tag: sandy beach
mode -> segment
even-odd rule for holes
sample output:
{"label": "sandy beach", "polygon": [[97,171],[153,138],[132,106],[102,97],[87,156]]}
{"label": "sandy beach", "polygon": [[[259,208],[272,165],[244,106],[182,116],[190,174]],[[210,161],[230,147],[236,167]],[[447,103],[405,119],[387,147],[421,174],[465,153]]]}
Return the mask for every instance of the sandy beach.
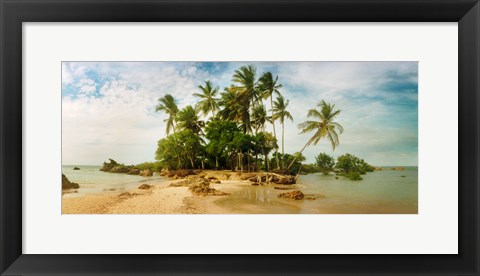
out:
{"label": "sandy beach", "polygon": [[[170,180],[154,185],[148,190],[140,189],[136,188],[123,193],[109,193],[105,195],[87,195],[80,197],[64,197],[62,200],[62,214],[182,214],[229,213],[226,209],[215,204],[216,200],[224,196],[211,196],[195,195],[185,187],[171,187],[170,184],[181,182],[182,180]],[[251,186],[250,182],[239,180],[223,180],[220,185],[212,183],[210,187],[222,192],[231,193],[242,189],[242,187]]]}

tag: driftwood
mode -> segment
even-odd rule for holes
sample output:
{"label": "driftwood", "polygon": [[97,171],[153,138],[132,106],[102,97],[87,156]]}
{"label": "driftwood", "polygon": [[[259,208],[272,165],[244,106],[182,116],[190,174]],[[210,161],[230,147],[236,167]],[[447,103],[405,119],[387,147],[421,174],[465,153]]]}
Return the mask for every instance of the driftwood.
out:
{"label": "driftwood", "polygon": [[283,175],[275,173],[266,173],[260,174],[260,173],[247,179],[251,182],[252,182],[260,184],[283,184],[288,185],[295,184],[297,179],[295,176],[289,175]]}

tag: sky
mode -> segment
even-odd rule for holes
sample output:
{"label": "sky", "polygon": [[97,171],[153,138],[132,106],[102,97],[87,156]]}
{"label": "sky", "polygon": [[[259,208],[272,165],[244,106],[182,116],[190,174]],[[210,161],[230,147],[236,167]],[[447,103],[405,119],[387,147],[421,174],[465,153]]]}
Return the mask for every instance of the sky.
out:
{"label": "sky", "polygon": [[[135,164],[154,160],[158,140],[165,137],[165,113],[154,112],[159,98],[167,94],[173,95],[180,109],[188,105],[194,105],[198,100],[193,94],[199,92],[198,86],[209,80],[222,91],[224,87],[230,86],[233,72],[241,66],[251,64],[256,66],[258,76],[267,71],[277,75],[283,87],[279,90],[289,102],[288,108],[294,120],[285,122],[285,153],[299,152],[313,134],[299,134],[298,124],[308,120],[306,113],[324,99],[342,111],[336,120],[345,128],[340,137],[340,144],[334,151],[327,140],[321,140],[318,144],[307,147],[304,152],[308,163],[313,163],[317,154],[324,152],[336,157],[346,153],[353,154],[376,166],[416,166],[418,162],[418,62],[412,62],[62,62],[62,164],[67,165],[100,165],[110,157],[124,164]],[[281,130],[277,121],[277,136],[280,140]],[[273,131],[269,125],[266,131]],[[265,105],[270,109],[269,102]]]}

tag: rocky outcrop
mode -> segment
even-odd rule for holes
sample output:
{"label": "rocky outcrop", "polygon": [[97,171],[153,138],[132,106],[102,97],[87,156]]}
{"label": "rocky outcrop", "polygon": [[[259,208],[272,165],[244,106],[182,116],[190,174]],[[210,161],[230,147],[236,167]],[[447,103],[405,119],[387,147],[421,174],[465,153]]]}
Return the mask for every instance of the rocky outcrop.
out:
{"label": "rocky outcrop", "polygon": [[80,187],[79,184],[72,182],[69,181],[67,177],[63,174],[62,175],[62,190],[74,189],[78,189]]}
{"label": "rocky outcrop", "polygon": [[169,185],[171,187],[189,187],[189,189],[192,193],[196,195],[211,196],[218,196],[229,195],[229,193],[223,192],[210,187],[210,180],[206,178],[203,176],[188,176],[187,179],[176,182]]}
{"label": "rocky outcrop", "polygon": [[127,166],[123,164],[118,163],[114,160],[113,159],[109,159],[109,162],[104,162],[102,168],[101,167],[100,171],[115,173],[128,173],[136,168],[133,167],[135,166]]}
{"label": "rocky outcrop", "polygon": [[73,170],[80,170],[80,168],[78,167],[74,167]]}
{"label": "rocky outcrop", "polygon": [[191,175],[196,175],[196,172],[193,170],[174,170],[170,171],[164,170],[166,171],[162,171],[160,175],[162,176],[166,176],[170,178],[176,179],[180,179],[185,178]]}
{"label": "rocky outcrop", "polygon": [[399,171],[403,171],[406,169],[403,167],[392,167],[394,168],[390,168],[390,170]]}
{"label": "rocky outcrop", "polygon": [[130,169],[132,168],[121,165],[116,165],[118,166],[114,166],[111,170],[110,168],[109,172],[114,173],[127,173],[132,170]]}
{"label": "rocky outcrop", "polygon": [[282,193],[278,195],[279,198],[283,198],[293,200],[305,200],[303,199],[310,200],[314,200],[320,198],[324,198],[325,196],[321,194],[305,194],[299,190],[297,190],[290,192]]}
{"label": "rocky outcrop", "polygon": [[213,188],[210,188],[210,183],[207,179],[203,178],[199,178],[190,185],[189,189],[193,194],[198,195],[202,195],[206,196],[209,195],[218,196],[229,195],[229,193],[219,191]]}
{"label": "rocky outcrop", "polygon": [[296,190],[291,192],[282,193],[278,195],[279,198],[283,198],[295,200],[300,200],[304,199],[305,195],[300,190]]}
{"label": "rocky outcrop", "polygon": [[142,172],[138,169],[132,169],[126,174],[134,175],[138,175]]}
{"label": "rocky outcrop", "polygon": [[141,176],[153,176],[153,171],[146,169],[148,170],[143,170],[138,174]]}

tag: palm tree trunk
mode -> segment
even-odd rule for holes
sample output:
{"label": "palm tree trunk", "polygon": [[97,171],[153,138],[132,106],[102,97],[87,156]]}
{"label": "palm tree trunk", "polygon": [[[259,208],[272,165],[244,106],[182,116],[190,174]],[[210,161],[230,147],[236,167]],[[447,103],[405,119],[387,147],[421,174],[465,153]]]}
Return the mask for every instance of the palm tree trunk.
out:
{"label": "palm tree trunk", "polygon": [[268,154],[264,153],[265,159],[265,164],[267,173],[269,170],[269,161]]}
{"label": "palm tree trunk", "polygon": [[189,158],[191,163],[192,169],[195,169],[193,159],[191,157]]}
{"label": "palm tree trunk", "polygon": [[[177,149],[175,149],[175,151],[177,154],[177,159],[178,163],[177,166],[179,170],[181,166],[181,162],[180,155]],[[177,146],[178,148],[178,142],[176,138],[176,127],[174,123],[173,124],[173,134],[175,143]]]}
{"label": "palm tree trunk", "polygon": [[[273,118],[273,95],[272,93],[270,97],[271,103],[271,112],[273,131],[274,136],[275,140],[276,141],[277,141],[275,125],[275,120]],[[275,155],[277,167],[278,170],[279,166],[278,149],[277,147],[275,150]]]}
{"label": "palm tree trunk", "polygon": [[288,171],[294,163],[296,160],[302,153],[307,146],[310,145],[311,141],[312,140],[309,140],[299,153],[298,152],[292,161],[285,170],[286,171]]}
{"label": "palm tree trunk", "polygon": [[284,161],[285,157],[284,148],[284,121],[282,124],[282,156],[281,167],[283,170],[284,166]]}
{"label": "palm tree trunk", "polygon": [[[256,122],[256,118],[255,109],[256,105],[255,104],[255,100],[253,97],[252,101],[253,111],[252,113],[253,117],[253,122]],[[258,127],[256,125],[254,128],[255,132],[255,136],[256,135],[258,131]]]}

